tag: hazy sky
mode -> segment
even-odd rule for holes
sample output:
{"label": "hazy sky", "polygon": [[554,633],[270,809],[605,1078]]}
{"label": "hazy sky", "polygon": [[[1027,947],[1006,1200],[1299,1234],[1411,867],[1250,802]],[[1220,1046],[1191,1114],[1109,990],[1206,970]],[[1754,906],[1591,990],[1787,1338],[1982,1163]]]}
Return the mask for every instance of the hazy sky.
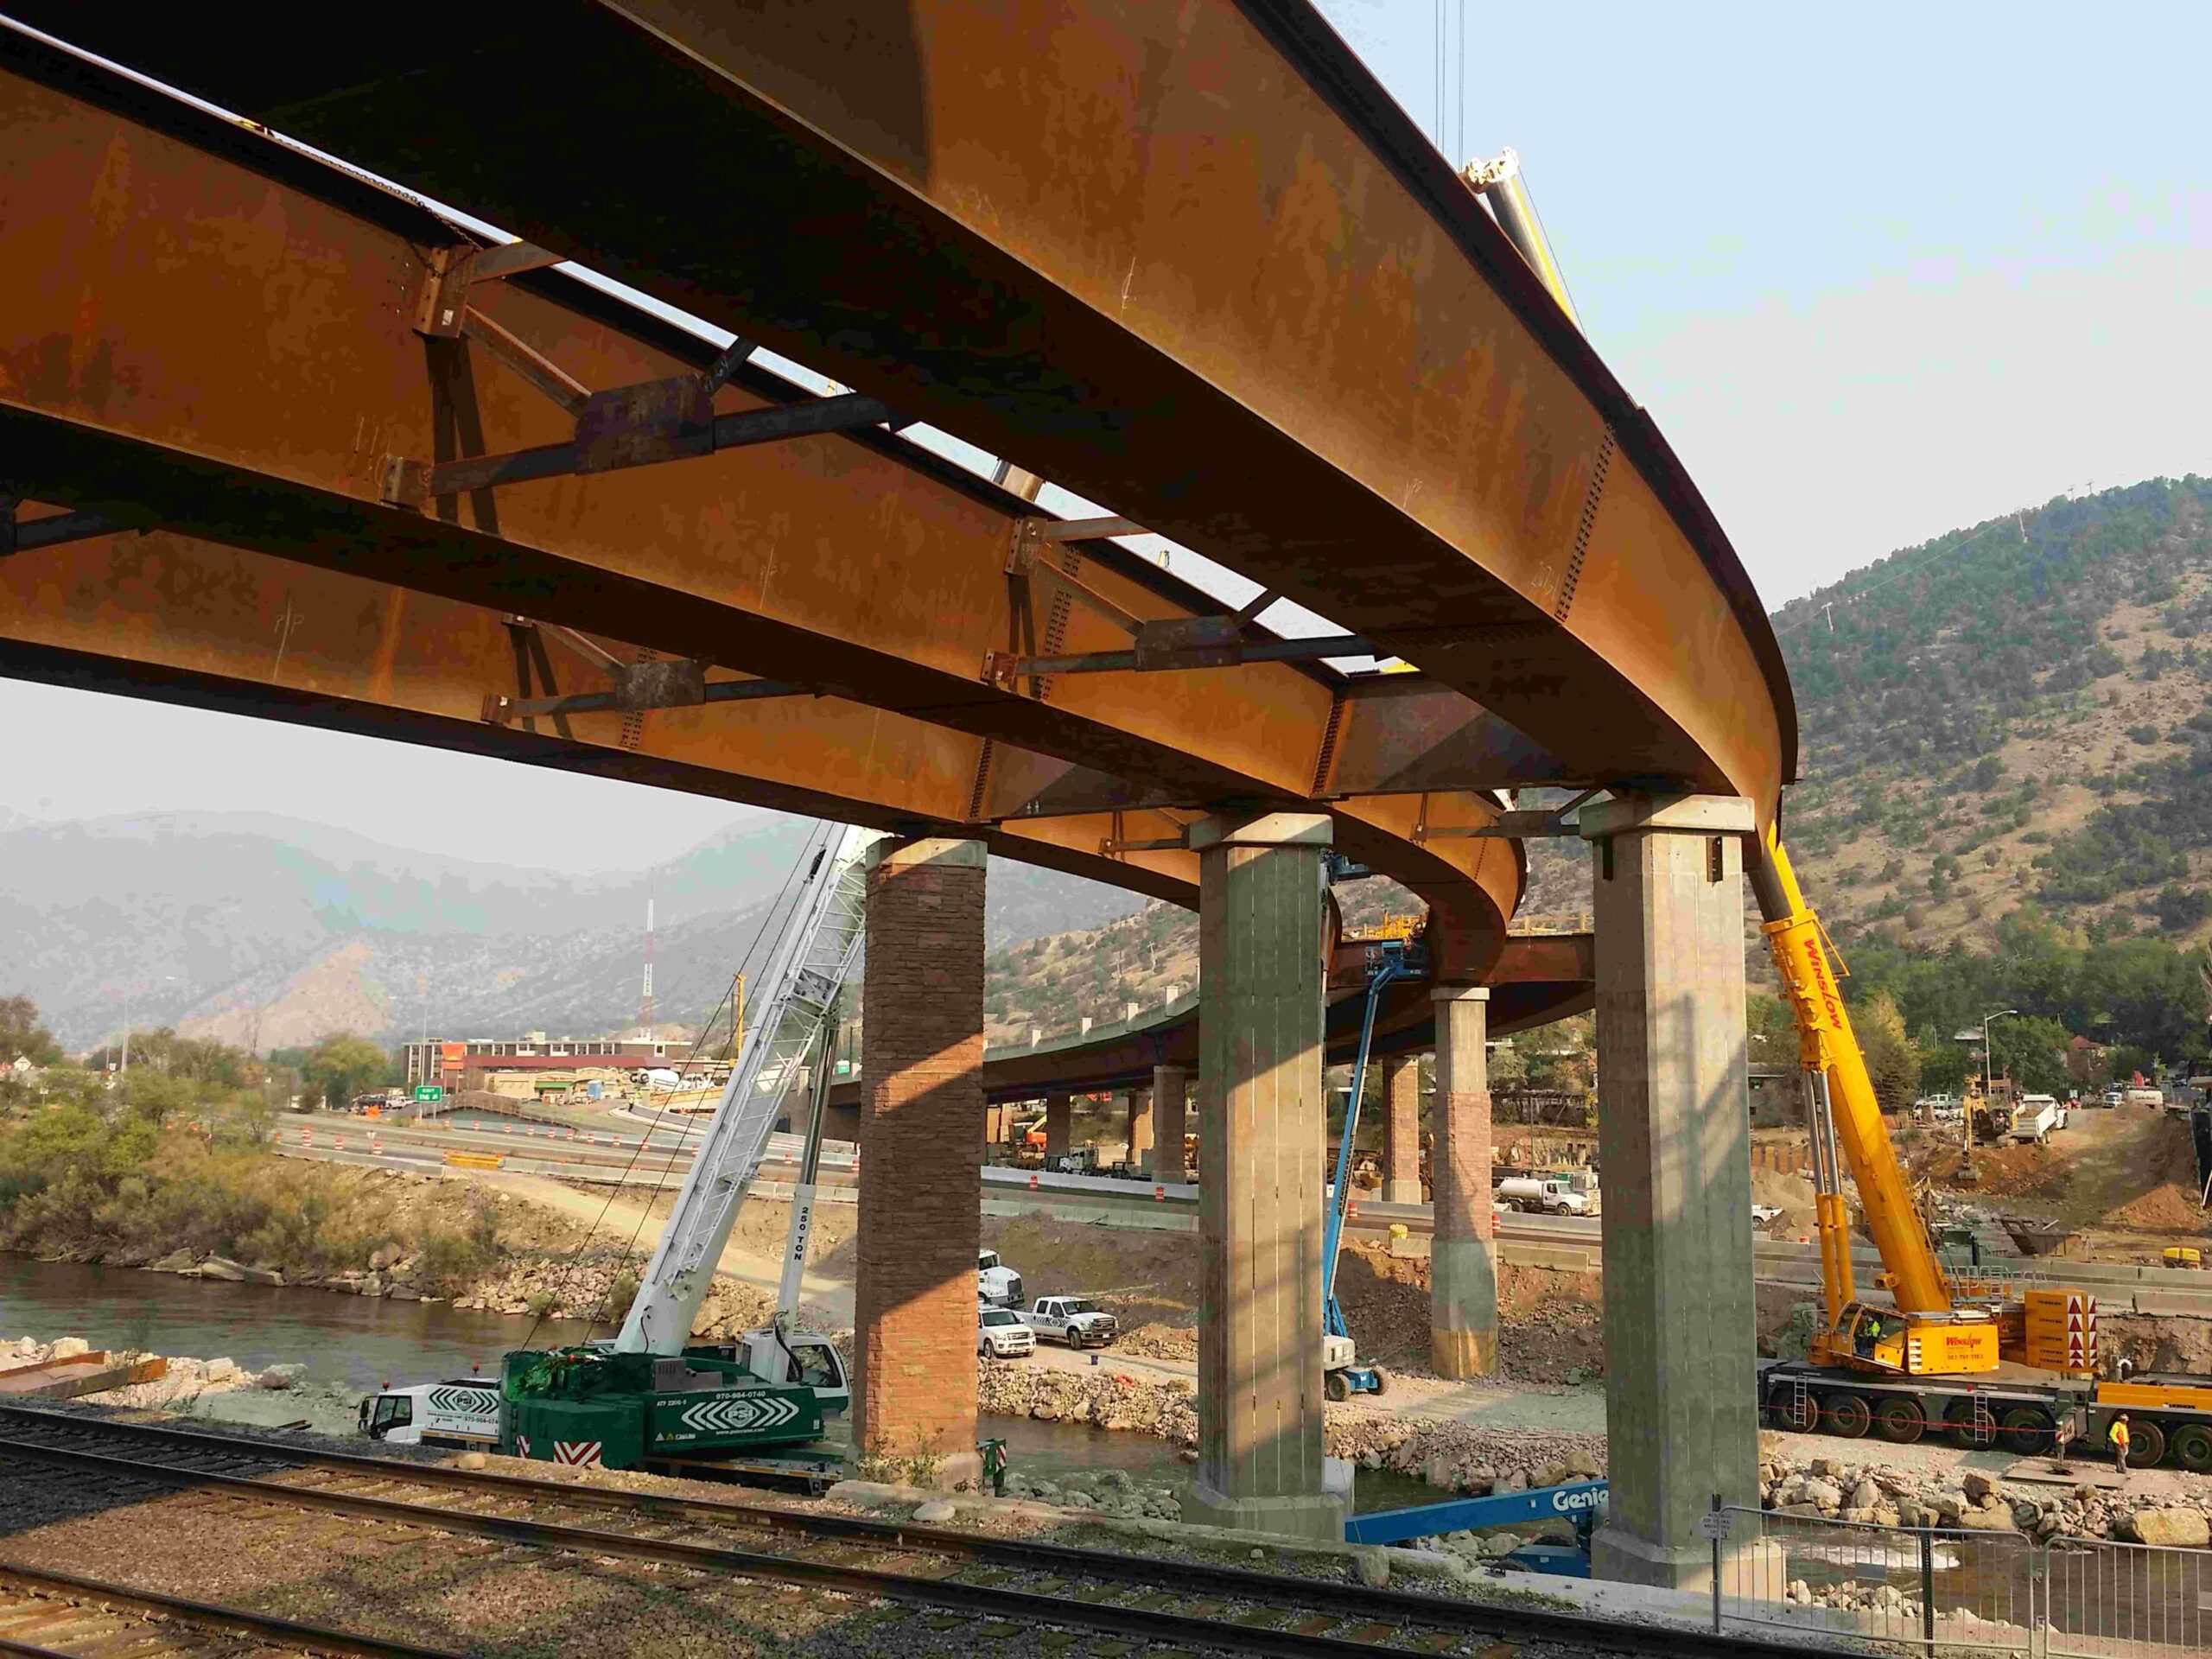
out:
{"label": "hazy sky", "polygon": [[[1904,544],[2069,489],[2212,468],[2202,388],[2212,384],[2212,206],[2200,73],[2212,55],[2212,7],[1868,4],[1842,10],[1711,5],[1474,6],[1437,0],[1320,0],[1323,11],[1454,160],[1516,148],[1588,333],[1630,392],[1648,405],[1705,491],[1770,606]],[[639,867],[674,855],[741,814],[727,804],[363,739],[0,681],[0,721],[10,750],[0,805],[45,819],[187,808],[262,810],[344,823],[391,842],[467,856],[580,870]]]}

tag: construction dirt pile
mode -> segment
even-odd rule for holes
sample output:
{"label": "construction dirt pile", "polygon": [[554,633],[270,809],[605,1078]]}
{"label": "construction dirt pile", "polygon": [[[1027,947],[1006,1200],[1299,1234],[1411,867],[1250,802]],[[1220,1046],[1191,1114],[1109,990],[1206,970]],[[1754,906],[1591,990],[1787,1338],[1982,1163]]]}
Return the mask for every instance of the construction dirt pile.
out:
{"label": "construction dirt pile", "polygon": [[1198,1352],[1198,1332],[1194,1326],[1177,1326],[1158,1322],[1151,1322],[1122,1332],[1115,1344],[1115,1351],[1141,1357],[1187,1361],[1195,1361]]}
{"label": "construction dirt pile", "polygon": [[1813,1183],[1807,1176],[1755,1167],[1751,1173],[1751,1196],[1755,1204],[1779,1207],[1784,1213],[1764,1230],[1774,1236],[1793,1238],[1810,1235],[1815,1230],[1817,1221]]}
{"label": "construction dirt pile", "polygon": [[[1573,1387],[1603,1373],[1602,1279],[1598,1275],[1498,1263],[1499,1374],[1510,1380]],[[1408,1374],[1429,1375],[1431,1341],[1430,1274],[1427,1258],[1393,1256],[1382,1245],[1347,1240],[1338,1268],[1337,1292],[1362,1357]]]}

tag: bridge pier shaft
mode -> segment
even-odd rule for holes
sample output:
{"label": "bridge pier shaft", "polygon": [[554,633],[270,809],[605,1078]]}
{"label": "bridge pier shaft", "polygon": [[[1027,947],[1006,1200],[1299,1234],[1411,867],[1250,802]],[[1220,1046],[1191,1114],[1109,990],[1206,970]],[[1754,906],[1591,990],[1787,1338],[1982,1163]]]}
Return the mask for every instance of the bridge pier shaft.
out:
{"label": "bridge pier shaft", "polygon": [[1630,794],[1584,810],[1580,832],[1594,842],[1598,1044],[1610,1509],[1592,1547],[1596,1576],[1679,1587],[1709,1588],[1711,1548],[1696,1529],[1713,1495],[1756,1507],[1755,1317],[1744,1000],[1743,842],[1755,826],[1749,803],[1723,797],[1656,798]]}
{"label": "bridge pier shaft", "polygon": [[1185,1072],[1182,1067],[1160,1065],[1154,1068],[1153,1094],[1155,1140],[1149,1173],[1161,1182],[1181,1183],[1189,1179],[1184,1154],[1186,1129],[1186,1087]]}
{"label": "bridge pier shaft", "polygon": [[1384,1064],[1384,1144],[1382,1199],[1386,1203],[1417,1205],[1425,1200],[1420,1171],[1419,1059],[1417,1053],[1392,1057]]}
{"label": "bridge pier shaft", "polygon": [[1433,1103],[1432,1364],[1440,1376],[1459,1378],[1490,1376],[1497,1369],[1497,1286],[1491,1185],[1491,1100],[1487,1086],[1486,1046],[1489,988],[1478,986],[1446,986],[1431,993],[1436,1027],[1435,1090]]}
{"label": "bridge pier shaft", "polygon": [[1319,1272],[1325,1128],[1322,931],[1325,862],[1332,827],[1326,815],[1275,813],[1249,819],[1214,817],[1192,827],[1191,844],[1200,855],[1201,930],[1199,1108],[1208,1176],[1200,1187],[1201,1266],[1198,1384],[1198,1465],[1183,1512],[1191,1522],[1340,1541],[1345,1502],[1325,1491]]}
{"label": "bridge pier shaft", "polygon": [[1127,1160],[1134,1167],[1149,1176],[1154,1159],[1154,1101],[1151,1090],[1134,1088],[1127,1095]]}
{"label": "bridge pier shaft", "polygon": [[870,853],[867,875],[866,950],[854,1390],[854,1446],[862,1459],[932,1459],[940,1484],[976,1478],[976,1259],[981,1239],[985,847],[981,842],[932,838],[880,844]]}
{"label": "bridge pier shaft", "polygon": [[1072,1096],[1065,1094],[1048,1096],[1046,1114],[1046,1154],[1049,1161],[1071,1150],[1072,1123]]}

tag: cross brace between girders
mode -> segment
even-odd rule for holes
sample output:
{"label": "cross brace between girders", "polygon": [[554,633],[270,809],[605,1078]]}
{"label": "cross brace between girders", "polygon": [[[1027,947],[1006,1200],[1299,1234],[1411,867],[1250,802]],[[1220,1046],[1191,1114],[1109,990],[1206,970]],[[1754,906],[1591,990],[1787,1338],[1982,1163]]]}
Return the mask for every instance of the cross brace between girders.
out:
{"label": "cross brace between girders", "polygon": [[696,659],[677,659],[632,664],[609,664],[607,670],[616,682],[613,690],[536,698],[486,695],[481,716],[487,724],[505,726],[516,721],[606,712],[629,712],[818,694],[808,688],[766,679],[707,683],[704,677],[709,664]]}

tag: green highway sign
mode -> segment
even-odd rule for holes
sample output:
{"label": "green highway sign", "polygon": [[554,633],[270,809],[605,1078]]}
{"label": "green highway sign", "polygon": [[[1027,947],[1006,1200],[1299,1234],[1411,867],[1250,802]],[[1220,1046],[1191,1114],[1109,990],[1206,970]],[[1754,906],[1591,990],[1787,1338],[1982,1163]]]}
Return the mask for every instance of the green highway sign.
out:
{"label": "green highway sign", "polygon": [[413,1093],[413,1099],[418,1103],[435,1103],[442,1100],[444,1094],[443,1087],[435,1084],[416,1085]]}

